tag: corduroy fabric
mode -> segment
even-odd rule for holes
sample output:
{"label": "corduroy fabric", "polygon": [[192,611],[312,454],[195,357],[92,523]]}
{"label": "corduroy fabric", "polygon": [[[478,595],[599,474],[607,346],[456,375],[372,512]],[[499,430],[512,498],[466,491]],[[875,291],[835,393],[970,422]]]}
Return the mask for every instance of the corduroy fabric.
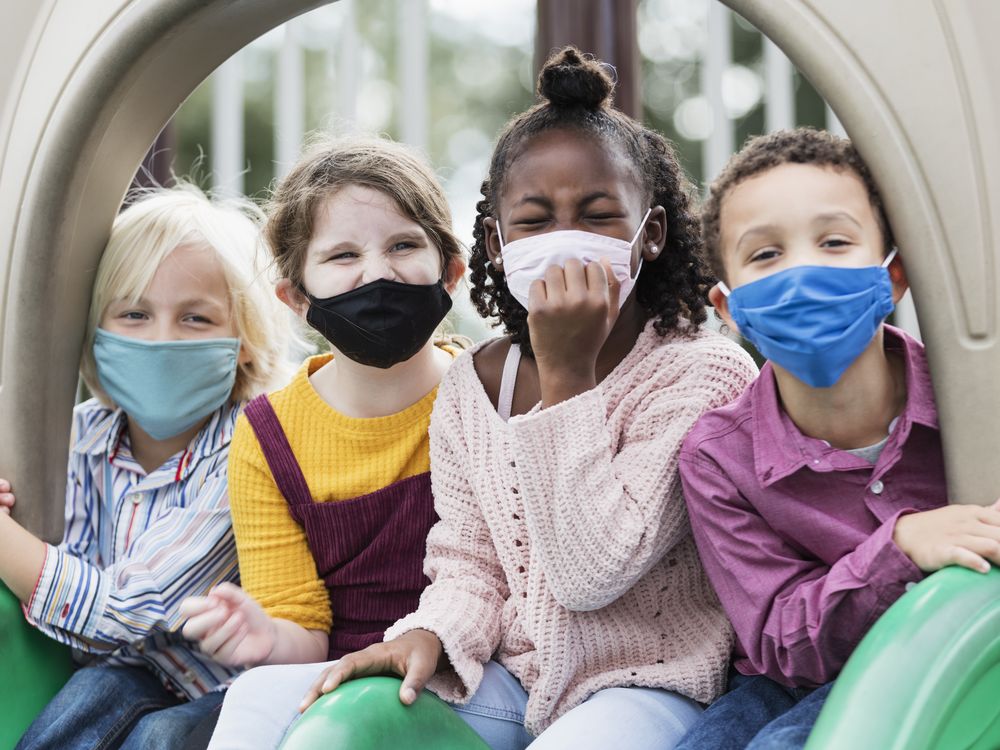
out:
{"label": "corduroy fabric", "polygon": [[[287,387],[268,396],[312,499],[319,505],[336,505],[362,498],[400,482],[426,474],[430,470],[428,426],[437,388],[401,412],[377,418],[351,418],[332,409],[313,388],[309,376],[331,360],[329,355],[310,358]],[[343,614],[332,608],[323,572],[317,566],[305,526],[292,515],[245,414],[237,423],[230,452],[229,473],[231,509],[239,559],[242,586],[273,617],[287,619],[309,629],[329,631]],[[422,534],[426,531],[418,513],[411,531],[404,514],[392,521],[398,531],[405,526],[405,533]]]}
{"label": "corduroy fabric", "polygon": [[422,572],[426,535],[437,518],[433,508],[429,472],[408,478],[362,497],[336,503],[315,503],[276,414],[266,396],[261,395],[248,404],[245,414],[254,431],[278,487],[288,503],[291,515],[303,527],[319,573],[329,592],[332,608],[339,614],[330,632],[329,656],[331,660],[381,641],[385,629],[398,619],[416,608],[421,592],[428,582]]}

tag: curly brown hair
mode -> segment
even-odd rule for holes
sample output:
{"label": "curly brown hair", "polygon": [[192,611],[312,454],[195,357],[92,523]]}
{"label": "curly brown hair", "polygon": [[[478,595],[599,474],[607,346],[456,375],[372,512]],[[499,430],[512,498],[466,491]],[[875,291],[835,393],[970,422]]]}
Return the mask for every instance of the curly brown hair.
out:
{"label": "curly brown hair", "polygon": [[813,165],[852,172],[860,178],[866,189],[883,237],[885,253],[889,251],[894,243],[892,232],[875,182],[860,155],[849,140],[815,128],[801,127],[749,138],[741,150],[731,157],[719,175],[711,184],[709,193],[702,207],[701,220],[705,249],[711,271],[717,278],[725,280],[726,276],[720,246],[720,226],[721,204],[728,192],[747,179],[778,166],[789,163]]}
{"label": "curly brown hair", "polygon": [[611,106],[614,84],[603,64],[573,47],[566,47],[549,58],[540,72],[537,88],[539,103],[515,117],[503,128],[492,156],[488,176],[481,185],[482,200],[478,201],[471,253],[471,299],[481,316],[500,320],[506,334],[530,356],[531,350],[526,311],[509,292],[504,272],[488,260],[484,219],[494,216],[510,167],[534,136],[552,129],[571,129],[619,146],[632,167],[648,207],[664,206],[668,230],[664,249],[655,260],[646,262],[636,284],[636,300],[647,319],[655,319],[655,328],[660,335],[684,328],[686,321],[696,326],[706,321],[705,294],[711,283],[701,256],[700,228],[694,202],[695,188],[682,170],[670,141]]}

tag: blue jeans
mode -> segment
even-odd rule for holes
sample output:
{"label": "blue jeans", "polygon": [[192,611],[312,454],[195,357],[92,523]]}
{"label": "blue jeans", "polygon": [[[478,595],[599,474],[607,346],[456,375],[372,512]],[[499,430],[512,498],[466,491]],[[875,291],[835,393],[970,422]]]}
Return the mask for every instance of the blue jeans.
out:
{"label": "blue jeans", "polygon": [[[697,702],[667,690],[635,687],[602,689],[561,717],[536,738],[524,728],[524,717],[528,696],[517,679],[496,662],[488,662],[478,690],[465,705],[452,705],[456,713],[480,735],[493,750],[561,750],[605,750],[610,747],[625,750],[671,750],[680,738],[696,721],[702,710]],[[258,667],[242,674],[229,690],[209,750],[267,750],[277,747],[298,716],[297,707],[302,697],[328,663]]]}
{"label": "blue jeans", "polygon": [[789,688],[762,676],[744,676],[732,670],[728,691],[705,711],[700,719],[677,746],[675,750],[802,750],[834,683],[830,682],[814,690],[799,688]]}
{"label": "blue jeans", "polygon": [[143,667],[84,667],[77,671],[37,717],[19,741],[16,750],[171,750],[185,748],[185,739],[197,723],[223,700],[224,693],[218,692],[210,693],[194,701],[183,702],[167,690],[156,676]]}

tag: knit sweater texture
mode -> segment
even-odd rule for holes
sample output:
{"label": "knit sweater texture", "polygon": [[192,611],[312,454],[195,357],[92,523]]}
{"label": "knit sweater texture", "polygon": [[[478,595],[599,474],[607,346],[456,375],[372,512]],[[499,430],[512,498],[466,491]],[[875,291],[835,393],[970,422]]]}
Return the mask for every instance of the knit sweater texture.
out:
{"label": "knit sweater texture", "polygon": [[[320,355],[307,360],[287,387],[268,396],[304,475],[315,503],[351,500],[430,470],[428,427],[437,388],[406,409],[385,417],[355,418],[339,413],[326,403],[311,384],[308,377],[331,359],[331,355]],[[278,489],[254,432],[243,414],[237,421],[229,455],[230,501],[242,586],[270,616],[290,620],[305,628],[330,631],[333,617],[328,592],[318,570],[302,526],[292,517],[287,502]]]}
{"label": "knit sweater texture", "polygon": [[534,735],[598,690],[619,686],[660,687],[706,703],[722,693],[733,633],[700,564],[691,535],[677,471],[677,454],[684,436],[702,413],[733,400],[756,375],[756,367],[744,351],[723,336],[706,330],[660,336],[649,323],[623,361],[596,388],[544,410],[538,407],[505,423],[488,398],[475,371],[471,351],[460,356],[442,382],[431,421],[432,484],[439,521],[428,535],[425,571],[432,583],[423,593],[418,610],[391,626],[387,640],[419,627],[437,634],[451,664],[428,685],[446,701],[465,703],[480,685],[484,663],[494,657],[517,677],[529,693],[525,724]]}

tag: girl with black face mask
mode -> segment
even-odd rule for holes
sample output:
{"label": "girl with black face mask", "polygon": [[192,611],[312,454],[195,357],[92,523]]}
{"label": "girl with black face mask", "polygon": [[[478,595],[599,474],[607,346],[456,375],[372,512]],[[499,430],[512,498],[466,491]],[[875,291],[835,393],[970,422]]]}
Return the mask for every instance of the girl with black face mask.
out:
{"label": "girl with black face mask", "polygon": [[[187,599],[184,633],[221,663],[247,666],[325,662],[382,640],[384,629],[415,608],[426,581],[422,571],[426,534],[436,519],[430,487],[428,426],[438,384],[458,350],[435,338],[434,333],[451,306],[451,294],[466,268],[461,247],[453,233],[446,199],[431,170],[404,147],[381,140],[325,142],[301,160],[274,192],[266,233],[280,272],[277,296],[330,343],[333,352],[308,359],[287,388],[251,402],[236,427],[230,460],[230,498],[243,588],[224,583],[206,597]],[[256,728],[262,709],[260,703],[240,696],[248,689],[239,683],[229,693],[211,747],[233,746],[232,737],[247,737],[247,747],[271,746]],[[309,672],[299,693],[303,695],[314,674]]]}

